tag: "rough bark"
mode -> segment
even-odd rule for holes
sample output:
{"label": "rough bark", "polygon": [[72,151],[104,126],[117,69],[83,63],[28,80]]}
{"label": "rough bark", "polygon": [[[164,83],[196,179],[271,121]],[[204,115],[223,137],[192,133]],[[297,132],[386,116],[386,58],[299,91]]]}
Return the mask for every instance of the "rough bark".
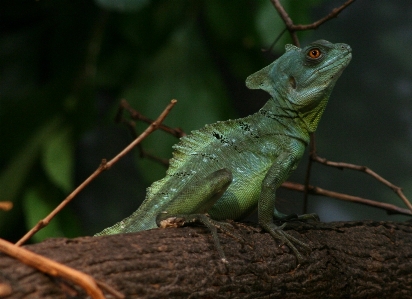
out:
{"label": "rough bark", "polygon": [[[362,222],[312,223],[290,223],[287,227],[289,233],[311,245],[312,252],[302,252],[307,260],[298,267],[296,259],[287,246],[278,246],[270,235],[250,226],[239,225],[238,232],[243,235],[250,245],[243,246],[236,240],[223,234],[219,235],[229,262],[227,266],[220,261],[209,232],[204,227],[194,227],[159,229],[131,234],[102,237],[86,237],[74,239],[51,239],[38,244],[26,246],[26,248],[89,274],[95,278],[110,285],[130,298],[412,298],[412,223],[378,222],[366,221]],[[74,298],[87,298],[83,290],[65,281],[49,277],[5,255],[0,253],[0,282],[12,285],[12,295],[5,298]]]}

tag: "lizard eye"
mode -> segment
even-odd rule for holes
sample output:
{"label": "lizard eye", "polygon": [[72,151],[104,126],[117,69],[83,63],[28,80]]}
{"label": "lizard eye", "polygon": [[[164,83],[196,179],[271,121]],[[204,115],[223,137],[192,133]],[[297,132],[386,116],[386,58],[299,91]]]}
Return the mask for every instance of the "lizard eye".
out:
{"label": "lizard eye", "polygon": [[307,56],[311,58],[312,59],[316,59],[320,57],[322,53],[319,48],[313,48],[308,51]]}

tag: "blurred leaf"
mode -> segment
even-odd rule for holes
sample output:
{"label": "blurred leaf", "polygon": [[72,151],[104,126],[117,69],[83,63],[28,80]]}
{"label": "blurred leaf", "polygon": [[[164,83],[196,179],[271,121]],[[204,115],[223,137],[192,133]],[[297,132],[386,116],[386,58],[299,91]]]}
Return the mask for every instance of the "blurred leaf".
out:
{"label": "blurred leaf", "polygon": [[105,9],[117,11],[122,12],[126,12],[135,11],[140,9],[146,5],[149,1],[150,0],[95,0],[95,4],[96,3],[100,6]]}
{"label": "blurred leaf", "polygon": [[[41,193],[34,189],[29,189],[25,194],[23,198],[23,207],[26,221],[26,225],[28,230],[35,226],[38,222],[40,220],[47,216],[54,207],[48,203],[46,199],[42,197]],[[47,226],[38,232],[32,237],[33,241],[38,242],[43,241],[47,237],[57,237],[63,235],[56,220],[50,222]]]}
{"label": "blurred leaf", "polygon": [[[60,123],[59,119],[55,118],[48,122],[38,129],[26,143],[26,144],[13,158],[0,175],[0,200],[5,200],[15,202],[17,196],[22,189],[24,183],[27,176],[33,165],[38,157],[40,149],[43,144],[50,136]],[[13,216],[14,209],[9,212],[4,217],[0,217],[0,227],[7,223],[8,219]]]}
{"label": "blurred leaf", "polygon": [[69,192],[73,186],[73,180],[74,148],[71,137],[70,130],[66,128],[66,129],[56,132],[44,145],[44,152],[42,159],[43,166],[51,181],[61,188],[66,192]]}
{"label": "blurred leaf", "polygon": [[39,151],[42,145],[50,136],[57,127],[59,123],[59,120],[55,118],[37,130],[27,142],[23,149],[18,152],[0,175],[0,199],[3,200],[14,201],[14,200],[22,185],[30,169],[38,156]]}

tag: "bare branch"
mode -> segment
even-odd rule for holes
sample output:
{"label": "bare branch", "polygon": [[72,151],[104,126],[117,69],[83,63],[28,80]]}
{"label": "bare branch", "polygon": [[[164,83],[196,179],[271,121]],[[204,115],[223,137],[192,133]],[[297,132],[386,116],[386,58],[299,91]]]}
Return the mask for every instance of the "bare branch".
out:
{"label": "bare branch", "polygon": [[339,14],[341,12],[347,7],[355,1],[356,0],[349,0],[339,7],[333,9],[331,13],[330,13],[326,16],[316,21],[311,24],[303,25],[292,25],[292,29],[296,31],[309,30],[316,29],[321,25],[326,22],[332,19],[337,17]]}
{"label": "bare branch", "polygon": [[262,52],[268,52],[272,51],[273,48],[282,36],[287,30],[287,28],[284,28],[280,34],[278,36],[273,42],[270,46],[270,47],[266,49],[264,48],[263,47]]}
{"label": "bare branch", "polygon": [[280,0],[270,0],[274,6],[277,11],[284,22],[286,26],[286,27],[290,34],[293,41],[293,44],[298,47],[300,47],[300,43],[296,33],[294,29],[293,31],[293,27],[294,25],[292,20],[287,13],[279,1]]}
{"label": "bare branch", "polygon": [[307,190],[308,193],[315,195],[325,196],[341,200],[353,202],[362,204],[378,208],[384,209],[390,213],[395,214],[401,214],[411,216],[412,214],[410,210],[398,207],[398,206],[386,203],[379,202],[372,200],[360,197],[350,195],[336,192],[323,189],[322,188],[310,185],[306,186],[296,183],[287,181],[282,184],[281,187],[291,190],[299,191],[300,192],[304,192]]}
{"label": "bare branch", "polygon": [[336,18],[339,14],[341,12],[356,0],[349,0],[339,7],[333,9],[331,13],[324,17],[310,24],[304,25],[295,25],[290,17],[281,4],[279,0],[270,0],[280,16],[285,24],[287,29],[291,36],[294,44],[299,47],[300,45],[296,32],[297,31],[309,30],[316,29],[322,24],[328,21],[333,18]]}
{"label": "bare branch", "polygon": [[13,203],[10,201],[1,201],[0,204],[0,210],[7,211],[11,210],[13,207]]}
{"label": "bare branch", "polygon": [[311,132],[310,136],[309,153],[308,165],[307,166],[305,178],[305,185],[306,187],[304,191],[303,210],[303,214],[307,213],[308,200],[309,194],[308,190],[309,192],[310,177],[312,166],[313,161],[311,157],[316,154],[316,149],[315,134]]}
{"label": "bare branch", "polygon": [[[115,118],[115,122],[124,124],[128,129],[133,137],[133,138],[137,138],[136,124],[134,120],[142,121],[151,124],[153,121],[142,114],[138,111],[132,108],[128,102],[123,99],[120,104]],[[158,157],[145,150],[141,144],[138,144],[137,149],[138,149],[140,158],[146,158],[155,162],[159,163],[167,168],[169,165],[169,160]],[[163,124],[159,125],[159,129],[164,131],[178,138],[185,136],[187,134],[180,128],[171,128]],[[129,120],[123,117],[124,109],[128,111],[133,120]]]}
{"label": "bare branch", "polygon": [[321,164],[332,167],[343,169],[350,169],[360,171],[365,173],[371,176],[383,184],[387,186],[393,190],[403,201],[409,209],[412,212],[412,205],[403,193],[401,188],[393,184],[379,175],[375,172],[369,168],[365,166],[361,166],[353,164],[341,162],[337,162],[329,161],[314,154],[311,158],[315,161]]}
{"label": "bare branch", "polygon": [[137,147],[139,151],[140,158],[146,158],[153,161],[158,163],[162,165],[167,168],[168,168],[169,164],[169,159],[165,159],[157,156],[145,150],[141,144],[140,143]]}
{"label": "bare branch", "polygon": [[[126,110],[128,111],[130,115],[133,120],[139,120],[144,122],[148,124],[150,124],[154,122],[152,119],[148,118],[135,109],[133,109],[127,101],[123,99],[120,104],[119,107],[115,120],[119,123],[122,122],[128,124],[128,123],[123,117],[123,111]],[[168,133],[178,138],[180,138],[186,135],[181,128],[172,128],[162,124],[160,126],[159,124],[159,129]],[[129,122],[130,126],[131,124],[134,129],[134,122]]]}
{"label": "bare branch", "polygon": [[[84,273],[49,259],[1,239],[0,240],[0,250],[10,256],[42,272],[52,276],[59,277],[72,281],[83,288],[91,298],[98,299],[103,299],[105,298],[102,292],[99,288],[95,280],[90,276]],[[125,298],[122,294],[119,298]]]}

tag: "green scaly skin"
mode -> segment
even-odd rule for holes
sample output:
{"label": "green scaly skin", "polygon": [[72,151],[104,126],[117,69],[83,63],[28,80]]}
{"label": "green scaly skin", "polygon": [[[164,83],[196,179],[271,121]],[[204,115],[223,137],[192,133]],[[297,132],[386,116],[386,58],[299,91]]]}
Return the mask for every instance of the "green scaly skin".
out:
{"label": "green scaly skin", "polygon": [[[348,45],[340,43],[334,44],[324,40],[319,40],[302,49],[291,45],[286,45],[286,52],[273,63],[248,77],[246,81],[247,88],[262,89],[268,92],[272,97],[257,113],[243,118],[214,123],[183,137],[178,144],[173,147],[174,151],[166,177],[154,183],[148,188],[145,201],[131,216],[100,232],[95,236],[143,231],[161,226],[180,226],[187,222],[199,221],[205,224],[212,232],[216,247],[222,259],[226,260],[217,236],[216,227],[230,233],[228,226],[220,221],[228,219],[237,220],[244,218],[257,208],[259,224],[275,238],[287,244],[294,252],[300,263],[303,259],[293,242],[308,249],[309,246],[293,237],[274,224],[273,219],[284,219],[288,217],[275,209],[276,190],[288,177],[296,167],[309,141],[309,134],[315,131],[335,83],[351,59],[351,49]],[[300,215],[299,219],[310,218],[314,215]]]}

